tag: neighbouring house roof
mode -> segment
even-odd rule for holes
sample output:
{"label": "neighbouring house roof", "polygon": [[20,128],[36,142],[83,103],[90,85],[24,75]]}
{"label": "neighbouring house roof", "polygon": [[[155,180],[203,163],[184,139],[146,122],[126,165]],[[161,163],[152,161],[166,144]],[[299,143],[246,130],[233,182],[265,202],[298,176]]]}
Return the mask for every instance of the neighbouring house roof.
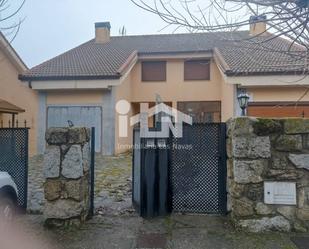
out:
{"label": "neighbouring house roof", "polygon": [[[232,46],[224,46],[218,47],[219,52],[224,60],[224,61],[229,67],[225,69],[225,73],[229,76],[244,75],[286,74],[288,75],[293,74],[302,74],[308,70],[308,58],[307,51],[302,47],[282,38],[258,37],[253,41],[251,40],[234,42]],[[264,41],[268,39],[265,43]]]}
{"label": "neighbouring house roof", "polygon": [[13,104],[11,104],[11,103],[4,100],[0,99],[0,113],[19,114],[18,113],[26,112],[25,111],[25,110]]}
{"label": "neighbouring house roof", "polygon": [[3,52],[3,53],[7,55],[9,59],[17,69],[21,72],[28,70],[28,68],[24,62],[15,50],[11,45],[9,41],[6,38],[0,30],[0,48]]}
{"label": "neighbouring house roof", "polygon": [[[248,31],[236,31],[234,32],[198,33],[155,35],[127,36],[111,37],[110,42],[103,44],[95,43],[95,40],[91,40],[71,50],[37,66],[20,75],[20,79],[25,81],[46,80],[94,79],[117,79],[121,77],[123,67],[134,53],[138,55],[157,55],[162,54],[214,52],[221,63],[221,67],[227,75],[271,74],[283,73],[288,74],[302,73],[305,65],[300,59],[299,55],[304,53],[301,47],[281,38],[276,38],[269,35],[252,39]],[[294,54],[286,53],[290,46]]]}

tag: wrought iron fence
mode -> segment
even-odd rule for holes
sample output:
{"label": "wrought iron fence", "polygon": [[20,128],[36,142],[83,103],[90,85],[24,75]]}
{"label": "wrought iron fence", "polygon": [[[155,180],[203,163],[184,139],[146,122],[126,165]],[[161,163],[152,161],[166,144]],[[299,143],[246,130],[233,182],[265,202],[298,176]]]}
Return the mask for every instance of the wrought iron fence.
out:
{"label": "wrought iron fence", "polygon": [[28,176],[28,146],[29,128],[0,128],[0,171],[8,172],[16,183],[18,190],[18,205],[26,211],[27,205]]}
{"label": "wrought iron fence", "polygon": [[17,119],[15,120],[8,119],[10,120],[3,121],[5,120],[0,120],[0,128],[27,128],[27,120],[23,120],[21,121]]}

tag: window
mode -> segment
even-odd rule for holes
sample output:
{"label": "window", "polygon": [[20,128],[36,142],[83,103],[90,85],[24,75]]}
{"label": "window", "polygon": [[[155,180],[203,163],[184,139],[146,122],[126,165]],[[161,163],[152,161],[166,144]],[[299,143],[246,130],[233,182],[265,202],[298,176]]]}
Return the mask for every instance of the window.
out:
{"label": "window", "polygon": [[142,62],[142,81],[166,81],[166,62],[164,61],[146,61]]}
{"label": "window", "polygon": [[[142,103],[138,102],[133,102],[132,105],[132,114],[135,115],[140,113],[140,104]],[[149,128],[153,128],[155,125],[155,116],[152,116],[148,118],[148,124]],[[155,106],[157,104],[154,102],[148,102],[149,108],[151,108]],[[165,105],[172,107],[172,102],[164,102]],[[140,124],[135,125],[138,127]],[[146,101],[145,103],[147,103]]]}
{"label": "window", "polygon": [[210,80],[210,60],[188,60],[184,62],[184,80]]}
{"label": "window", "polygon": [[195,101],[189,102],[178,102],[177,105],[177,109],[182,112],[192,117],[194,123],[206,123],[217,122],[221,122],[221,102],[219,101]]}

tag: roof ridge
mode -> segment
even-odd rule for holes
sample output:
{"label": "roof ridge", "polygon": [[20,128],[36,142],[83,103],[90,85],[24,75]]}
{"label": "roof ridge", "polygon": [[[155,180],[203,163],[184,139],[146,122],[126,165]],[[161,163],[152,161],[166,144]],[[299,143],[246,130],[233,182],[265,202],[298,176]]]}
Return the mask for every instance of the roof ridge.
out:
{"label": "roof ridge", "polygon": [[132,35],[128,35],[120,36],[122,35],[111,36],[111,38],[118,38],[135,37],[146,37],[163,36],[170,36],[187,35],[197,35],[214,34],[222,34],[239,33],[247,33],[250,31],[246,30],[240,30],[236,31],[221,31],[205,32],[187,33],[178,33],[160,34],[152,34]]}

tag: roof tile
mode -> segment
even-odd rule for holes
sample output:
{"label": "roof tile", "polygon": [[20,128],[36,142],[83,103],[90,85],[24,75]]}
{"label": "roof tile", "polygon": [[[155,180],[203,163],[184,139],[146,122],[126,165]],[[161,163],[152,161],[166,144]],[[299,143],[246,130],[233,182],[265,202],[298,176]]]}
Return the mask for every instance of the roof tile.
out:
{"label": "roof tile", "polygon": [[67,52],[41,64],[29,70],[19,77],[23,80],[65,79],[84,78],[120,78],[118,71],[135,50],[140,54],[173,53],[189,52],[194,53],[212,51],[217,48],[229,68],[228,74],[249,74],[272,73],[293,73],[300,72],[307,67],[305,58],[303,58],[304,52],[300,46],[294,45],[291,46],[291,52],[287,53],[291,43],[285,39],[272,37],[271,35],[256,38],[252,38],[247,31],[237,31],[233,32],[198,33],[178,34],[156,35],[126,36],[111,37],[110,42],[103,44],[98,44],[91,40]]}

